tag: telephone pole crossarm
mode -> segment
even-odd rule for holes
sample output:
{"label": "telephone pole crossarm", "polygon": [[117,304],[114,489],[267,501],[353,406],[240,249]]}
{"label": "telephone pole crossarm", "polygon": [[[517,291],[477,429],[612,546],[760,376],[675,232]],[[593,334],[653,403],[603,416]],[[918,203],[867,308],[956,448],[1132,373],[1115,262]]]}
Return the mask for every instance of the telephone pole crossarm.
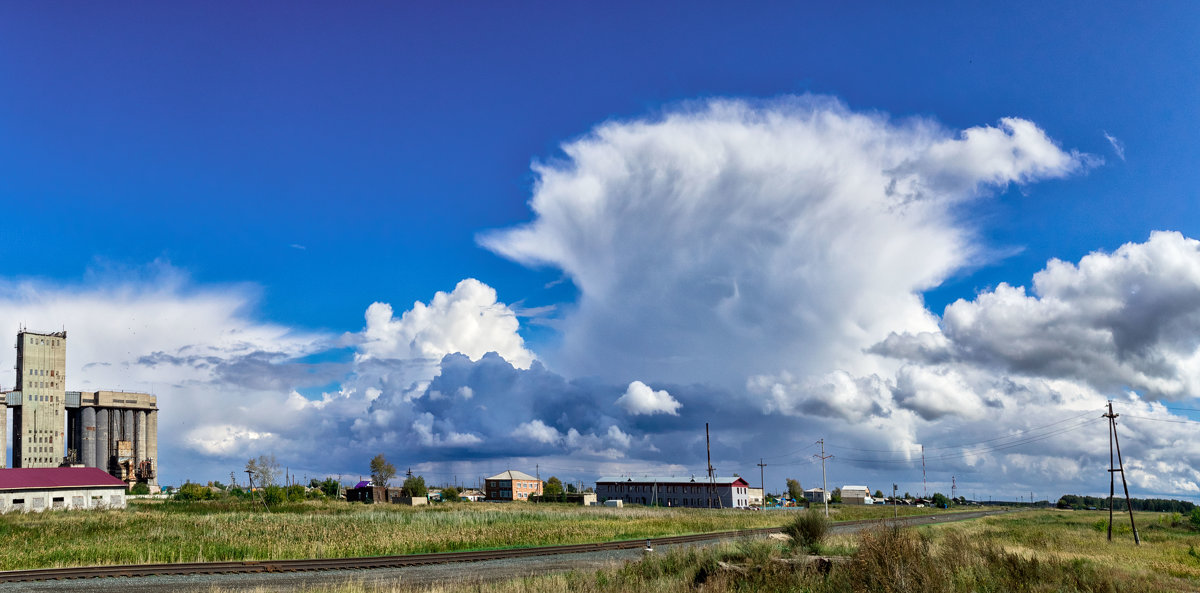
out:
{"label": "telephone pole crossarm", "polygon": [[827,486],[825,464],[825,460],[833,458],[833,455],[825,455],[824,442],[822,437],[817,443],[821,445],[821,453],[813,456],[822,460],[822,487],[826,518],[828,518],[829,514],[828,508],[830,496]]}

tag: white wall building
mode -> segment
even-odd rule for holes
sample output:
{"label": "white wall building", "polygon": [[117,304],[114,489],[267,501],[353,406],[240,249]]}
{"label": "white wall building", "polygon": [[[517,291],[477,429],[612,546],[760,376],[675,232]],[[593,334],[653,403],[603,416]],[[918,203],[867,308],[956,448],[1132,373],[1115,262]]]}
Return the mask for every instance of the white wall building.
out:
{"label": "white wall building", "polygon": [[750,486],[742,477],[715,477],[711,482],[705,477],[693,477],[601,477],[596,484],[596,493],[601,501],[618,500],[631,504],[700,508],[748,508]]}
{"label": "white wall building", "polygon": [[30,468],[0,469],[0,512],[39,512],[49,509],[87,509],[126,508],[126,483],[97,468],[75,467],[56,468]]}
{"label": "white wall building", "polygon": [[841,499],[844,504],[859,504],[866,505],[873,504],[874,501],[870,494],[870,490],[867,486],[851,485],[844,485],[841,490]]}

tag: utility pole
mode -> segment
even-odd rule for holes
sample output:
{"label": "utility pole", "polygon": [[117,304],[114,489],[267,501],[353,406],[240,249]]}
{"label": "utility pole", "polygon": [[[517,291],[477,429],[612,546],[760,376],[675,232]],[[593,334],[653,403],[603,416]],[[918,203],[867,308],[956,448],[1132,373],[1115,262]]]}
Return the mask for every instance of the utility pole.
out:
{"label": "utility pole", "polygon": [[957,499],[956,488],[956,477],[952,475],[952,496],[951,498],[953,502]]}
{"label": "utility pole", "polygon": [[708,498],[708,508],[712,508],[713,502],[713,497],[715,486],[715,478],[714,469],[711,463],[711,451],[709,433],[709,423],[706,422],[706,451],[708,462],[708,475],[709,479]]}
{"label": "utility pole", "polygon": [[[1112,540],[1113,503],[1115,484],[1115,473],[1121,473],[1123,486],[1132,529],[1136,545],[1140,545],[1140,538],[1134,523],[1133,513],[1126,480],[1123,468],[1123,462],[1119,446],[1119,439],[1117,435],[1115,419],[1120,415],[1113,412],[1111,399],[1108,403],[1108,413],[1103,416],[1109,419],[1110,445],[1110,486],[1109,509],[1110,513],[1108,529],[1108,541]],[[1113,447],[1115,443],[1116,458],[1119,468],[1113,468]]]}
{"label": "utility pole", "polygon": [[818,441],[821,446],[821,453],[818,455],[814,455],[814,457],[820,458],[822,462],[822,470],[823,498],[825,502],[825,515],[827,519],[829,514],[828,507],[830,495],[827,486],[825,465],[825,461],[833,457],[832,455],[825,455],[824,449],[823,438]]}
{"label": "utility pole", "polygon": [[922,443],[921,447],[922,463],[922,474],[924,493],[924,497],[927,501],[929,497],[928,492],[926,475],[925,452],[924,446]]}
{"label": "utility pole", "polygon": [[894,517],[898,519],[898,509],[896,495],[898,487],[897,483],[893,483],[893,495]]}
{"label": "utility pole", "polygon": [[766,495],[765,484],[765,478],[764,469],[766,465],[763,463],[763,459],[760,457],[760,463],[756,464],[760,467],[760,485],[763,490],[763,504],[765,504]]}
{"label": "utility pole", "polygon": [[[252,494],[254,490],[253,478],[253,474],[252,470],[244,470],[248,475],[251,491]],[[268,513],[270,513],[269,507],[268,507],[264,496],[263,498],[260,492],[260,498],[264,506]]]}

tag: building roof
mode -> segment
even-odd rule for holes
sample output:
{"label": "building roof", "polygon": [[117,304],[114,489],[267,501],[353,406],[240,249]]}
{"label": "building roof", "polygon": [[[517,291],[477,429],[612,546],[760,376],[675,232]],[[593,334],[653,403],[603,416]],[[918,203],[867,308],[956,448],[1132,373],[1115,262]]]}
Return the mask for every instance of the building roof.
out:
{"label": "building roof", "polygon": [[497,475],[486,478],[488,480],[516,480],[539,481],[538,478],[522,472],[514,470],[508,470]]}
{"label": "building roof", "polygon": [[822,488],[816,487],[815,488],[805,489],[804,492],[821,492],[825,491]]}
{"label": "building roof", "polygon": [[842,487],[843,495],[848,491],[863,491],[869,493],[869,489],[867,486],[851,485],[846,485]]}
{"label": "building roof", "polygon": [[58,468],[24,468],[0,469],[0,490],[72,488],[87,487],[125,487],[126,483],[98,468],[80,468],[60,467]]}
{"label": "building roof", "polygon": [[[672,484],[709,484],[708,478],[704,476],[681,477],[677,476],[643,476],[639,477],[627,476],[621,477],[602,477],[597,480],[597,484],[604,483],[618,483],[625,482],[642,484],[647,483]],[[730,485],[740,480],[744,485],[749,486],[745,479],[737,476],[715,476],[712,481],[718,485]]]}

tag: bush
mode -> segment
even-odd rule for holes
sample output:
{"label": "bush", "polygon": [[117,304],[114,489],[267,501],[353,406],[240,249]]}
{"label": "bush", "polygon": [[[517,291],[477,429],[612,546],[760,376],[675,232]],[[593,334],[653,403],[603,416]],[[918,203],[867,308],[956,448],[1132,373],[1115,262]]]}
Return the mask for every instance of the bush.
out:
{"label": "bush", "polygon": [[1196,507],[1198,508],[1193,508],[1190,514],[1190,522],[1194,529],[1200,530],[1200,507]]}
{"label": "bush", "polygon": [[286,498],[286,492],[281,486],[271,485],[260,491],[265,502],[269,505],[282,503]]}
{"label": "bush", "polygon": [[809,510],[802,513],[797,514],[794,520],[784,527],[784,533],[790,537],[792,546],[806,550],[811,553],[816,553],[819,546],[829,531],[830,522],[820,511]]}
{"label": "bush", "polygon": [[135,484],[130,488],[129,493],[135,495],[141,495],[150,494],[149,485],[143,482],[139,482]]}
{"label": "bush", "polygon": [[304,501],[306,492],[304,486],[297,484],[286,487],[286,498],[290,501]]}
{"label": "bush", "polygon": [[211,500],[216,497],[209,487],[199,484],[187,482],[180,487],[178,492],[173,496],[174,500],[183,501],[196,501]]}

